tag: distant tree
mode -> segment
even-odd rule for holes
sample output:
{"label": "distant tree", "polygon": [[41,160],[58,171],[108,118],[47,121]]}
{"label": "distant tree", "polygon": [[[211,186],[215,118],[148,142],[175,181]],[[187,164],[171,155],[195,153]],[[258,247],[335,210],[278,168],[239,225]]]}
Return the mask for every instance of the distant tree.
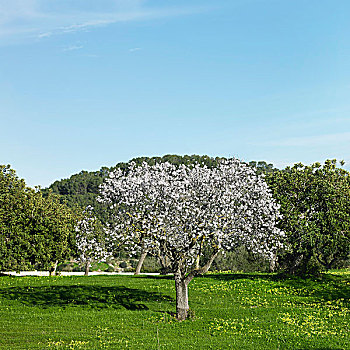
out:
{"label": "distant tree", "polygon": [[299,163],[282,171],[274,172],[268,175],[266,179],[272,189],[275,198],[280,202],[283,218],[280,222],[280,228],[286,233],[291,250],[281,257],[290,272],[304,274],[318,267],[316,262],[327,269],[331,268],[340,260],[346,258],[350,249],[350,173],[336,166],[336,160],[327,160],[322,167],[319,162],[309,166]]}
{"label": "distant tree", "polygon": [[95,216],[93,212],[93,208],[89,206],[83,211],[83,216],[78,222],[76,228],[76,239],[77,251],[80,261],[84,263],[85,267],[85,276],[88,276],[90,264],[94,261],[100,262],[102,259],[106,259],[108,255],[105,249],[104,235],[104,231],[101,223]]}
{"label": "distant tree", "polygon": [[[275,202],[263,178],[255,174],[252,168],[237,160],[220,161],[217,166],[210,168],[197,164],[189,166],[185,165],[176,166],[167,162],[159,164],[149,165],[145,162],[138,166],[131,164],[127,172],[118,169],[110,174],[101,187],[100,200],[112,207],[116,218],[114,227],[110,227],[109,233],[116,242],[121,242],[132,253],[138,252],[144,247],[153,253],[168,259],[170,268],[174,274],[176,293],[176,303],[177,319],[185,320],[189,309],[188,298],[188,285],[195,276],[207,272],[219,251],[230,250],[240,245],[244,245],[250,250],[269,257],[282,245],[283,233],[274,225],[279,217],[278,206]],[[208,260],[199,268],[194,267],[196,257],[201,254],[203,247],[211,252]]]}
{"label": "distant tree", "polygon": [[72,252],[72,246],[71,241],[74,240],[74,229],[77,219],[77,212],[60,203],[59,197],[51,193],[46,198],[42,198],[41,192],[37,191],[33,193],[32,210],[32,215],[30,229],[30,235],[34,240],[33,247],[35,250],[32,263],[49,269],[51,275],[55,275],[58,263],[62,262],[70,256]]}
{"label": "distant tree", "polygon": [[273,164],[271,163],[269,163],[269,164],[264,161],[250,161],[249,164],[252,167],[254,167],[258,175],[259,174],[266,174],[271,173],[278,170],[279,169],[274,168]]}

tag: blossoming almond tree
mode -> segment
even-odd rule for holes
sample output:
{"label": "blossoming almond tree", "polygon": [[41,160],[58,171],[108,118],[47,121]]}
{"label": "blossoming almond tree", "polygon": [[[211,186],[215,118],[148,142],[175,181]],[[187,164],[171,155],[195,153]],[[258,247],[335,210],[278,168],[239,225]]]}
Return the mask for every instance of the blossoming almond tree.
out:
{"label": "blossoming almond tree", "polygon": [[[189,308],[188,299],[188,285],[195,276],[207,272],[219,251],[229,250],[242,243],[250,250],[268,257],[272,257],[277,248],[281,248],[284,235],[275,225],[280,216],[279,207],[275,202],[262,176],[256,175],[253,169],[236,159],[222,161],[216,168],[208,168],[197,164],[191,167],[183,165],[177,167],[168,163],[157,164],[150,166],[145,163],[138,167],[132,164],[127,172],[117,171],[111,173],[101,186],[100,201],[109,203],[114,210],[116,218],[114,225],[110,227],[109,234],[116,241],[122,241],[133,253],[138,252],[143,248],[168,260],[175,279],[177,319],[182,320],[186,319]],[[202,252],[204,247],[212,253],[204,265],[195,267],[195,262]]]}
{"label": "blossoming almond tree", "polygon": [[93,207],[87,206],[83,213],[83,217],[77,224],[75,229],[76,231],[76,241],[77,251],[79,255],[79,259],[85,266],[85,276],[88,276],[89,270],[90,265],[92,261],[100,261],[107,258],[108,254],[104,247],[103,241],[102,237],[103,231],[102,227],[100,223],[93,213]]}

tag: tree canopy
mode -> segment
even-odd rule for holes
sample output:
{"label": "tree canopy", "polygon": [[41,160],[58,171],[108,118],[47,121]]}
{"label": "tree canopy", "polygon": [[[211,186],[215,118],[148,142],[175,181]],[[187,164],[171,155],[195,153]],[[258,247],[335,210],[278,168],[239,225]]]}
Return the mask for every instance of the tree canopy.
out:
{"label": "tree canopy", "polygon": [[44,198],[38,188],[32,189],[26,186],[24,180],[18,178],[15,171],[8,166],[0,165],[0,270],[16,270],[32,268],[36,266],[44,268],[48,268],[57,261],[61,261],[68,256],[72,247],[72,236],[74,232],[74,227],[76,219],[76,213],[71,209],[60,203],[58,196],[50,192]]}
{"label": "tree canopy", "polygon": [[307,166],[300,163],[281,171],[272,173],[266,177],[276,199],[281,205],[281,211],[283,218],[280,223],[280,227],[287,235],[290,248],[288,252],[281,257],[283,262],[291,272],[298,272],[302,273],[311,272],[309,268],[316,268],[315,263],[328,269],[333,267],[338,261],[347,257],[350,249],[350,173],[336,166],[336,160],[327,160],[323,165],[317,163]]}

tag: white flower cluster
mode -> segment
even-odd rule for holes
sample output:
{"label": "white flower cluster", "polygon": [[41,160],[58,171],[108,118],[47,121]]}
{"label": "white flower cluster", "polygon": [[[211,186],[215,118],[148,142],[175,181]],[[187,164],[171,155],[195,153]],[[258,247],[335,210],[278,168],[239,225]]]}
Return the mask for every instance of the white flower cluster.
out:
{"label": "white flower cluster", "polygon": [[193,166],[176,166],[169,163],[162,163],[151,166],[144,162],[140,167],[132,163],[126,173],[119,170],[111,172],[100,188],[99,201],[109,204],[115,215],[115,223],[108,228],[109,241],[120,242],[133,253],[139,252],[141,247],[156,255],[165,256],[171,263],[188,267],[201,252],[203,246],[216,250],[229,250],[242,243],[252,251],[270,258],[276,250],[282,246],[283,233],[276,226],[276,222],[280,217],[278,204],[273,200],[272,195],[263,177],[256,175],[253,169],[235,158],[221,162],[217,167],[211,168],[197,164]]}
{"label": "white flower cluster", "polygon": [[77,224],[75,228],[76,234],[76,243],[77,249],[79,256],[79,260],[84,263],[92,261],[98,261],[105,260],[109,256],[104,248],[99,236],[99,232],[97,232],[96,222],[96,218],[93,214],[93,207],[87,206],[83,213],[83,218]]}

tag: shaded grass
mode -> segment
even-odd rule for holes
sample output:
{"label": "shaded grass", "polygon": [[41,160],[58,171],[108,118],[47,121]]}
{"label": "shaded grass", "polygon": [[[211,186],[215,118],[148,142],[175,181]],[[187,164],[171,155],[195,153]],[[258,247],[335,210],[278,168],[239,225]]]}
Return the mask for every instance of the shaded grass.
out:
{"label": "shaded grass", "polygon": [[303,279],[264,273],[248,274],[209,274],[192,281],[189,288],[190,304],[195,313],[195,317],[184,322],[177,322],[172,315],[175,310],[175,296],[174,283],[170,276],[147,276],[33,277],[0,277],[0,331],[3,336],[0,340],[0,349],[231,349],[350,349],[350,273],[326,274],[318,278]]}
{"label": "shaded grass", "polygon": [[161,294],[147,291],[119,286],[118,287],[112,286],[70,285],[72,286],[45,286],[23,287],[11,287],[0,291],[0,297],[18,301],[27,306],[37,306],[45,308],[58,306],[62,308],[74,306],[81,306],[100,309],[107,308],[113,308],[117,309],[122,307],[128,310],[137,310],[147,309],[149,308],[140,301],[147,301],[172,300],[172,298]]}

